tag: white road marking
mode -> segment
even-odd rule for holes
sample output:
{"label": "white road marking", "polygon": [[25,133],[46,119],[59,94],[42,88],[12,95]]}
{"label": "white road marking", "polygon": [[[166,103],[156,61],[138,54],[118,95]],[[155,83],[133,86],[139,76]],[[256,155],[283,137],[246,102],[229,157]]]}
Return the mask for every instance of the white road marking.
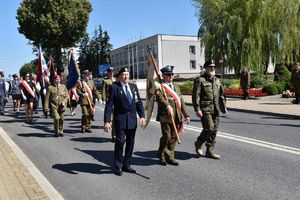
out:
{"label": "white road marking", "polygon": [[[300,149],[298,148],[291,147],[273,143],[261,140],[254,139],[246,137],[234,135],[232,134],[222,132],[218,132],[218,135],[216,136],[228,139],[246,143],[254,145],[263,147],[280,151],[297,155],[300,155]],[[202,128],[194,127],[195,126],[184,125],[184,128],[188,130],[197,132],[198,134],[201,130],[202,132]],[[149,120],[156,123],[159,123],[153,119]]]}
{"label": "white road marking", "polygon": [[[246,137],[240,136],[235,135],[223,132],[218,132],[218,137],[220,137],[228,139],[237,141],[254,145],[263,147],[280,151],[297,155],[300,155],[300,149],[298,148],[291,147],[278,144],[265,141],[261,140],[254,139]],[[193,126],[185,125],[185,129],[199,133],[201,130],[202,132],[202,128],[197,127]],[[152,118],[150,121],[152,122],[159,123],[159,122]],[[104,110],[104,108],[97,106],[96,107],[102,109],[100,110]]]}

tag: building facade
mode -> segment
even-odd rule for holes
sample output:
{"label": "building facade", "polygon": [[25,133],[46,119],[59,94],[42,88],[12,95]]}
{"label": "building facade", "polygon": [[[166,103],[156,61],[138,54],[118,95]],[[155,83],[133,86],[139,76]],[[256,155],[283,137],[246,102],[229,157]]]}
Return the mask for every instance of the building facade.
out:
{"label": "building facade", "polygon": [[175,66],[174,70],[174,74],[176,78],[188,78],[197,76],[200,72],[205,61],[204,53],[204,49],[205,48],[201,47],[200,41],[197,36],[190,36],[170,35],[159,34],[134,42],[111,51],[111,56],[112,66],[116,73],[122,67],[127,67],[130,69],[131,77],[134,79],[142,79],[146,78],[147,69],[148,65],[148,48],[151,48],[154,57],[158,65],[159,69],[163,68],[164,66],[171,65]]}

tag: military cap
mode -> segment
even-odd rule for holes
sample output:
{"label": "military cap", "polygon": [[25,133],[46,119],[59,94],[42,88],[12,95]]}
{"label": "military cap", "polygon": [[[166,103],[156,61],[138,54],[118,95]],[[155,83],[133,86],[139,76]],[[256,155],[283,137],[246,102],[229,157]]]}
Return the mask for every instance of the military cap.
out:
{"label": "military cap", "polygon": [[160,70],[162,73],[168,75],[173,74],[173,70],[174,66],[166,65],[168,66],[166,66]]}
{"label": "military cap", "polygon": [[13,77],[18,77],[18,75],[17,74],[13,74]]}
{"label": "military cap", "polygon": [[124,67],[120,69],[118,73],[120,75],[124,72],[129,72],[128,68]]}
{"label": "military cap", "polygon": [[204,63],[204,67],[213,66],[215,66],[215,64],[213,60],[208,60]]}
{"label": "military cap", "polygon": [[89,70],[85,70],[81,73],[84,75],[90,75],[90,74]]}

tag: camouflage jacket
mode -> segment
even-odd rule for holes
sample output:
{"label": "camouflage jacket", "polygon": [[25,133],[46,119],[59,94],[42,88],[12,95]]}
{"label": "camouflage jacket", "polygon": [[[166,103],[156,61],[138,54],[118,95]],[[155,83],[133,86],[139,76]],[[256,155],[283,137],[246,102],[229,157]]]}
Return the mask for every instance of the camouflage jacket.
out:
{"label": "camouflage jacket", "polygon": [[192,99],[193,105],[195,112],[200,110],[204,113],[206,113],[215,114],[215,113],[219,114],[219,112],[225,113],[226,111],[225,102],[225,98],[222,85],[221,84],[219,80],[219,79],[214,76],[211,79],[208,75],[204,75],[200,77],[199,77],[194,80],[194,84],[193,88]]}

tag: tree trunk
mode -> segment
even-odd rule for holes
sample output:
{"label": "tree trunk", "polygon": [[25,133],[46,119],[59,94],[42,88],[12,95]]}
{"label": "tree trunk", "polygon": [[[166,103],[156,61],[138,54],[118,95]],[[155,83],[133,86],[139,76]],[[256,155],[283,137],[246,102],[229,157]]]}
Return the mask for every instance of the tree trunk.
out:
{"label": "tree trunk", "polygon": [[56,66],[57,74],[61,76],[64,70],[62,60],[62,56],[61,47],[62,46],[58,45],[55,50],[55,54]]}

